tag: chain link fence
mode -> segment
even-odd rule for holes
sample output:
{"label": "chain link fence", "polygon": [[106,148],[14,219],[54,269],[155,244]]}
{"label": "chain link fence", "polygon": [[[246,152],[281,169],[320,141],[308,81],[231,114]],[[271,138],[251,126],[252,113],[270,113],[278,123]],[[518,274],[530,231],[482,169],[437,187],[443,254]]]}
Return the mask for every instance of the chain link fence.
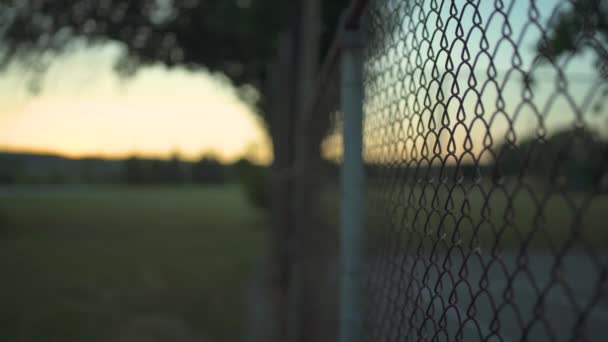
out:
{"label": "chain link fence", "polygon": [[[518,0],[490,1],[390,0],[386,1],[355,1],[351,8],[362,8],[356,19],[366,38],[363,67],[363,152],[367,181],[366,192],[368,237],[366,275],[364,340],[374,341],[603,341],[608,339],[608,224],[608,120],[606,104],[608,100],[608,7],[605,2],[589,0]],[[337,63],[321,73],[335,82],[321,82],[314,115],[331,117],[320,150],[327,166],[318,207],[330,232],[338,223],[339,183],[338,168],[343,160],[343,115],[338,94],[330,96],[337,85]]]}

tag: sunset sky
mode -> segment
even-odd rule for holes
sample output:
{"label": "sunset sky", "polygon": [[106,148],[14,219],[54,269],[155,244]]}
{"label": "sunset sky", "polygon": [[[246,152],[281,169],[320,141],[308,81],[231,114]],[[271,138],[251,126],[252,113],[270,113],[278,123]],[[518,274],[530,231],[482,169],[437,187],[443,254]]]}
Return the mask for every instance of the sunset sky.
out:
{"label": "sunset sky", "polygon": [[[117,43],[94,48],[75,48],[73,53],[56,59],[46,73],[40,94],[34,95],[27,91],[28,76],[14,66],[0,76],[0,150],[52,152],[72,156],[92,156],[122,157],[133,154],[165,157],[177,151],[186,158],[195,159],[206,153],[213,153],[226,162],[246,155],[266,163],[272,159],[270,143],[261,123],[249,106],[240,100],[227,78],[203,71],[191,72],[178,68],[168,69],[160,65],[142,68],[135,77],[125,80],[119,78],[112,69],[122,50]],[[483,141],[489,130],[496,145],[500,145],[511,127],[516,133],[520,142],[539,133],[539,127],[549,135],[572,127],[579,117],[584,117],[585,124],[607,138],[608,131],[604,116],[591,111],[595,103],[605,102],[607,98],[600,96],[603,82],[596,68],[597,55],[588,49],[574,58],[560,59],[556,67],[548,63],[537,64],[537,44],[543,33],[528,21],[532,3],[524,1],[516,2],[508,19],[509,39],[505,38],[505,18],[495,15],[495,5],[491,1],[479,3],[479,14],[487,27],[483,30],[473,27],[474,10],[464,10],[459,25],[469,34],[464,55],[465,44],[457,38],[456,22],[446,10],[442,14],[449,29],[445,30],[445,39],[453,44],[448,55],[452,64],[459,66],[459,72],[429,86],[429,92],[434,99],[439,88],[452,97],[444,107],[448,117],[456,118],[459,112],[465,113],[466,120],[457,127],[454,119],[449,125],[455,140],[457,154],[464,150],[465,136],[470,135],[474,153],[483,150]],[[440,38],[421,45],[410,39],[399,43],[391,54],[391,68],[402,67],[409,57],[411,65],[416,65],[415,57],[426,56],[432,44],[436,55],[434,64],[426,63],[425,73],[428,79],[432,79],[430,66],[436,65],[441,73],[446,73],[448,53],[439,46]],[[438,113],[415,112],[409,95],[407,104],[412,115],[400,124],[417,128],[420,119],[426,131],[430,116],[440,119],[443,115],[442,106]],[[421,87],[417,78],[398,79],[402,74],[387,72],[381,85],[394,90],[408,83]],[[523,98],[523,77],[517,70],[533,70],[534,87],[532,102]],[[537,7],[540,22],[548,21],[556,4],[555,0],[548,0],[545,7]],[[473,123],[475,108],[479,102],[484,104],[484,118]],[[490,64],[498,75],[486,86]],[[429,31],[437,31],[438,21],[429,21]],[[408,17],[397,30],[407,33]],[[403,99],[392,98],[393,104],[400,103],[402,113],[405,106]],[[564,89],[558,89],[563,74],[568,81]],[[418,102],[423,103],[426,92],[417,92]],[[504,108],[498,108],[498,97],[504,98]],[[469,75],[474,75],[476,85],[471,87]],[[488,46],[487,51],[482,51],[482,37]],[[384,35],[384,39],[390,39],[398,35]],[[367,135],[365,143],[374,145]],[[453,94],[454,84],[458,85],[458,91]],[[376,67],[386,68],[385,61]],[[475,56],[471,61],[463,56]]]}
{"label": "sunset sky", "polygon": [[117,46],[109,45],[104,47],[80,49],[75,53],[56,59],[51,65],[42,84],[42,90],[37,96],[28,91],[27,73],[16,67],[12,67],[0,77],[0,149],[57,153],[73,157],[90,156],[122,157],[133,154],[164,157],[177,151],[185,158],[198,158],[204,153],[213,153],[226,162],[246,155],[262,162],[269,162],[271,157],[268,139],[260,121],[246,104],[239,100],[234,89],[226,78],[203,71],[194,73],[178,68],[168,69],[160,65],[141,69],[135,77],[127,80],[119,79],[112,68],[121,51]]}

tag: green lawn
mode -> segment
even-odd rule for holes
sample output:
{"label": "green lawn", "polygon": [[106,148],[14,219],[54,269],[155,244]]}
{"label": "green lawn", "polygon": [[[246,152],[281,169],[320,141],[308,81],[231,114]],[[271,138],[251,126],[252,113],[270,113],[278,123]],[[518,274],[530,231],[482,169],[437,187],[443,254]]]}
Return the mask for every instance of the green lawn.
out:
{"label": "green lawn", "polygon": [[393,225],[399,227],[398,231],[392,233],[391,239],[399,239],[404,246],[416,246],[422,244],[428,247],[441,240],[445,248],[454,245],[477,249],[488,254],[492,249],[503,250],[517,250],[521,248],[556,251],[570,243],[572,247],[586,249],[590,244],[596,248],[606,248],[608,244],[608,230],[606,230],[608,199],[607,195],[598,195],[591,197],[586,192],[559,192],[538,188],[533,190],[509,187],[498,189],[489,184],[484,184],[476,187],[466,184],[461,187],[444,188],[422,187],[395,189],[390,194],[369,192],[371,221],[370,229],[376,229],[386,225],[386,219],[390,218]]}
{"label": "green lawn", "polygon": [[144,187],[43,188],[0,188],[0,212],[4,217],[0,233],[0,341],[109,341],[126,321],[142,315],[161,315],[181,318],[210,341],[237,341],[242,323],[241,312],[247,277],[255,260],[265,250],[264,215],[251,208],[237,186],[185,187],[180,188]]}
{"label": "green lawn", "polygon": [[[428,252],[437,241],[442,241],[442,247],[459,244],[465,248],[474,248],[486,253],[495,248],[499,250],[520,248],[557,250],[572,241],[572,247],[586,249],[590,245],[597,249],[608,249],[608,210],[608,194],[592,196],[583,192],[553,192],[541,189],[529,190],[507,188],[490,192],[492,184],[483,184],[483,190],[465,183],[462,187],[446,187],[420,186],[396,185],[392,187],[367,186],[367,215],[368,241],[371,248],[385,248],[388,244],[402,250],[423,245]],[[322,193],[319,209],[328,226],[339,227],[339,191],[336,186],[327,186]]]}

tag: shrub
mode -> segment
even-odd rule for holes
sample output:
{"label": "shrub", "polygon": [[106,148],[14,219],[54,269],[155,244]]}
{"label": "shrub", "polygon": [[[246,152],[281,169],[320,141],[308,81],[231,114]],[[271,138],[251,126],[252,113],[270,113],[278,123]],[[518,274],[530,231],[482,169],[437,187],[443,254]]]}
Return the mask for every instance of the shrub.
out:
{"label": "shrub", "polygon": [[255,207],[263,209],[268,209],[270,204],[270,194],[268,180],[268,167],[257,165],[246,159],[241,159],[233,165],[233,169],[234,175],[237,180],[242,186],[248,199]]}

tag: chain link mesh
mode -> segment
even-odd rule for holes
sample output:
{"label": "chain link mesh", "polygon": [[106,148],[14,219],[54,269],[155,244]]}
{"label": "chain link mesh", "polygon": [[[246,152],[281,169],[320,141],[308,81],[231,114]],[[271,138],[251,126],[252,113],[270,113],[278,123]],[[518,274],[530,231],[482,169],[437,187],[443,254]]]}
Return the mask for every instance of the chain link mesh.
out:
{"label": "chain link mesh", "polygon": [[[608,96],[607,59],[608,33],[608,7],[605,2],[586,0],[506,0],[502,1],[392,0],[370,2],[362,20],[367,36],[364,71],[364,154],[368,177],[367,201],[368,205],[369,262],[366,317],[366,341],[604,341],[608,339],[608,248],[608,119],[605,106]],[[340,114],[334,112],[330,133],[325,140],[326,158],[340,162]]]}

